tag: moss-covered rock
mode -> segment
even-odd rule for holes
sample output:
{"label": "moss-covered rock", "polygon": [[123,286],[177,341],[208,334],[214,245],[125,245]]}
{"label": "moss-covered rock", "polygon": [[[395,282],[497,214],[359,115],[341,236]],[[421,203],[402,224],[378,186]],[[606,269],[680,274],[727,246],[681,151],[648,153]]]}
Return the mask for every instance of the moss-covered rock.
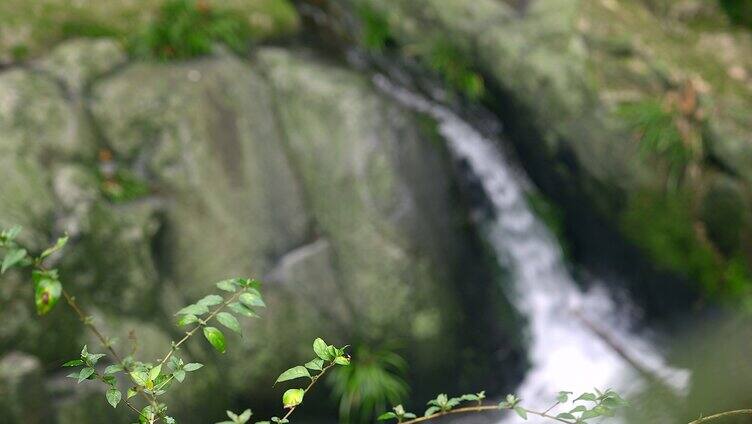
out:
{"label": "moss-covered rock", "polygon": [[[620,224],[634,212],[634,201],[648,192],[665,194],[649,209],[658,215],[673,216],[678,212],[669,198],[690,195],[680,208],[686,217],[684,233],[696,247],[709,244],[703,234],[699,204],[704,191],[719,170],[739,188],[741,198],[749,198],[752,123],[748,112],[752,106],[752,36],[745,30],[731,25],[717,2],[667,1],[654,4],[649,2],[584,0],[450,2],[439,0],[347,0],[330,3],[333,16],[349,16],[338,25],[371,52],[382,53],[384,46],[441,73],[425,56],[423,46],[448,39],[464,69],[472,69],[482,77],[487,89],[482,99],[503,121],[525,167],[542,190],[580,221],[567,225],[578,228],[596,220],[607,222],[651,257],[656,245]],[[709,268],[717,285],[729,256],[721,255]],[[684,257],[686,244],[678,243],[660,248],[668,257]],[[736,244],[720,234],[717,223],[707,230],[714,243]],[[719,214],[738,214],[738,203],[721,202],[716,205]],[[686,262],[673,262],[670,271],[687,275]],[[378,50],[369,46],[375,34],[382,41]],[[741,238],[749,238],[749,229],[740,228]],[[586,251],[590,246],[575,246],[574,251]],[[692,270],[691,278],[702,278]]]}

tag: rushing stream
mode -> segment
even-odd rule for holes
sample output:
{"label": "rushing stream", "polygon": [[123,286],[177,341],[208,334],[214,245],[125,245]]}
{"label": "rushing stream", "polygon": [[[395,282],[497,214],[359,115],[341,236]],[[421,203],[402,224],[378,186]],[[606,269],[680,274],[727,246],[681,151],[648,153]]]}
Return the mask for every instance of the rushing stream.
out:
{"label": "rushing stream", "polygon": [[[578,392],[590,391],[594,388],[613,388],[627,395],[645,384],[649,374],[681,394],[688,388],[690,372],[669,367],[659,352],[646,337],[630,331],[630,316],[625,305],[616,303],[604,284],[595,283],[585,292],[575,282],[566,267],[558,241],[528,206],[525,193],[530,185],[523,173],[517,171],[499,148],[499,142],[484,136],[450,110],[394,84],[379,74],[374,79],[377,86],[409,108],[429,115],[438,121],[440,133],[448,140],[450,150],[455,160],[464,160],[480,183],[495,212],[494,216],[479,223],[502,266],[509,271],[512,285],[509,295],[528,323],[529,353],[530,368],[516,392],[528,408],[546,409],[559,390]],[[516,422],[513,417],[501,422]]]}

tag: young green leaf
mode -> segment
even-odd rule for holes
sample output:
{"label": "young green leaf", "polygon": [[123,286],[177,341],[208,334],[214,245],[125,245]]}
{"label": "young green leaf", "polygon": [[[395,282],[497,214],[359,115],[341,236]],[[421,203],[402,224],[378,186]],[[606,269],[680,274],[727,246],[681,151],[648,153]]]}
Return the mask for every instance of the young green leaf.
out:
{"label": "young green leaf", "polygon": [[321,359],[319,359],[318,358],[313,360],[306,363],[305,367],[312,370],[316,370],[320,371],[323,369],[324,361]]}
{"label": "young green leaf", "polygon": [[120,401],[122,397],[122,395],[120,391],[115,388],[109,388],[106,393],[106,398],[109,404],[114,408],[116,408]]}
{"label": "young green leaf", "polygon": [[204,305],[194,304],[193,305],[189,305],[183,308],[175,314],[178,315],[194,315],[199,316],[205,314],[209,312],[208,307]]}
{"label": "young green leaf", "polygon": [[113,364],[106,367],[104,373],[106,375],[111,375],[123,371],[123,369],[122,365],[118,364]]}
{"label": "young green leaf", "polygon": [[183,326],[198,322],[199,318],[195,315],[191,314],[185,314],[187,315],[183,315],[178,321],[178,326]]}
{"label": "young green leaf", "polygon": [[69,367],[80,366],[84,364],[84,362],[80,359],[76,359],[67,362],[62,365],[62,367]]}
{"label": "young green leaf", "polygon": [[527,420],[527,411],[521,407],[517,406],[516,406],[513,408],[517,415],[521,417],[522,419]]}
{"label": "young green leaf", "polygon": [[186,372],[182,369],[180,369],[173,372],[173,377],[179,382],[183,382],[186,375]]}
{"label": "young green leaf", "polygon": [[282,401],[284,408],[291,408],[296,406],[302,403],[305,393],[303,389],[290,389],[285,391],[282,398]]}
{"label": "young green leaf", "polygon": [[224,334],[218,329],[214,327],[204,327],[203,332],[205,337],[214,348],[220,353],[225,353],[226,349],[226,344]]}
{"label": "young green leaf", "polygon": [[15,265],[26,257],[27,253],[26,249],[15,249],[8,251],[5,256],[0,269],[0,274],[5,274],[6,270]]}
{"label": "young green leaf", "polygon": [[185,364],[183,367],[184,370],[190,372],[195,371],[203,367],[203,364],[197,363],[187,363],[189,364]]}
{"label": "young green leaf", "polygon": [[226,327],[238,333],[241,333],[241,329],[240,324],[234,316],[229,313],[225,312],[219,312],[216,317],[219,322]]}
{"label": "young green leaf", "polygon": [[308,369],[303,366],[296,366],[289,369],[282,373],[276,380],[275,384],[281,382],[295,379],[304,377],[309,378],[311,377]]}
{"label": "young green leaf", "polygon": [[238,283],[237,285],[236,279],[226,279],[228,280],[223,280],[216,283],[216,286],[221,290],[229,292],[235,292],[237,288]]}
{"label": "young green leaf", "polygon": [[156,380],[159,375],[160,375],[161,371],[161,365],[157,365],[149,370],[148,376],[150,380]]}
{"label": "young green leaf", "polygon": [[250,308],[238,302],[233,302],[227,306],[234,312],[242,316],[249,317],[258,317],[258,315]]}
{"label": "young green leaf", "polygon": [[78,375],[78,383],[81,383],[82,381],[87,379],[93,375],[95,371],[94,368],[88,367],[86,367],[81,369]]}
{"label": "young green leaf", "polygon": [[241,294],[239,298],[240,302],[249,307],[264,307],[266,306],[262,299],[259,295],[249,292]]}
{"label": "young green leaf", "polygon": [[350,359],[347,357],[343,356],[339,356],[335,358],[333,362],[336,364],[344,366],[346,366],[350,364]]}
{"label": "young green leaf", "polygon": [[386,412],[378,417],[379,422],[380,421],[383,421],[391,419],[396,419],[398,418],[396,414],[392,412]]}
{"label": "young green leaf", "polygon": [[69,238],[67,235],[66,236],[58,238],[58,239],[54,246],[50,247],[43,251],[39,258],[44,259],[59,250],[63,248],[66,244]]}
{"label": "young green leaf", "polygon": [[198,305],[200,305],[208,307],[218,305],[222,303],[223,299],[221,296],[213,294],[206,296],[197,302]]}
{"label": "young green leaf", "polygon": [[333,359],[328,351],[328,346],[321,338],[317,338],[313,343],[313,349],[318,357],[325,361],[330,361]]}

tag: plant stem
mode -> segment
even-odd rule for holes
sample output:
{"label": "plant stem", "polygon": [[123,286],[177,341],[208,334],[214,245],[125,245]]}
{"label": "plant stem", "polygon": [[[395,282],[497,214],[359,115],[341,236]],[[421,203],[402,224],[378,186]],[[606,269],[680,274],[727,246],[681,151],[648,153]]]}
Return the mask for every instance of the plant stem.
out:
{"label": "plant stem", "polygon": [[726,417],[744,415],[752,415],[752,409],[742,409],[736,410],[728,411],[712,415],[705,417],[698,418],[697,420],[692,421],[687,424],[698,424],[707,422],[721,418]]}
{"label": "plant stem", "polygon": [[[130,372],[119,355],[114,349],[107,339],[98,328],[94,324],[89,316],[85,314],[83,310],[77,304],[74,297],[68,293],[64,288],[62,293],[67,303],[76,314],[80,321],[89,328],[92,333],[96,336],[104,348],[108,350],[110,355],[123,369],[126,373]],[[124,401],[126,405],[140,416],[143,414],[126,398]],[[153,401],[144,393],[140,392],[145,399],[149,402]]]}
{"label": "plant stem", "polygon": [[[315,376],[311,377],[311,381],[308,386],[304,390],[304,394],[303,398],[305,398],[305,395],[326,372],[336,364],[333,362],[328,365],[328,366],[324,367],[320,373]],[[296,409],[298,405],[297,405],[290,408],[287,413],[283,416],[283,420],[289,418]]]}
{"label": "plant stem", "polygon": [[185,342],[198,330],[212,319],[224,308],[236,300],[240,295],[246,291],[244,287],[234,294],[212,311],[202,323],[186,333],[182,339],[172,345],[169,351],[160,362],[159,365],[164,365],[167,361],[181,345]]}
{"label": "plant stem", "polygon": [[[470,406],[437,413],[429,416],[420,417],[407,421],[400,422],[403,424],[410,424],[429,421],[441,417],[448,415],[466,413],[472,413],[488,411],[498,411],[505,410],[496,405],[482,405],[478,406]],[[549,410],[545,412],[538,412],[525,409],[528,414],[535,415],[563,423],[572,424],[572,422],[554,416],[548,415]]]}

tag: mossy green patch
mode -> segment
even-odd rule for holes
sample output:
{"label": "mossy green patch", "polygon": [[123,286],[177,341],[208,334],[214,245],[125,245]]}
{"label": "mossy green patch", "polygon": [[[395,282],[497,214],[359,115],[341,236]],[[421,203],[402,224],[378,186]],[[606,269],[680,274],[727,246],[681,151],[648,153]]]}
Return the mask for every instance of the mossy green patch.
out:
{"label": "mossy green patch", "polygon": [[677,117],[675,113],[667,108],[662,102],[656,99],[649,99],[640,101],[621,104],[617,111],[617,115],[622,118],[635,133],[639,140],[639,146],[644,156],[660,158],[667,166],[670,180],[673,187],[684,173],[685,169],[692,159],[692,154],[684,140],[677,126]]}
{"label": "mossy green patch", "polygon": [[649,256],[652,261],[662,268],[698,281],[711,292],[718,292],[722,278],[722,260],[708,243],[698,237],[696,222],[692,214],[691,199],[689,195],[681,192],[664,193],[645,190],[632,196],[628,201],[627,207],[621,218],[621,225],[625,234]]}
{"label": "mossy green patch", "polygon": [[[141,0],[119,1],[85,0],[0,0],[0,22],[4,23],[0,31],[0,61],[8,61],[37,56],[64,39],[74,37],[96,37],[107,36],[125,40],[140,32],[151,23],[166,0]],[[206,0],[201,2],[211,8],[234,11],[236,18],[247,25],[250,37],[256,41],[287,36],[297,31],[300,25],[300,19],[290,0]]]}
{"label": "mossy green patch", "polygon": [[251,35],[250,24],[235,10],[214,8],[205,2],[190,0],[168,0],[161,8],[155,20],[129,42],[129,50],[135,57],[166,59],[184,59],[209,54],[216,44],[222,44],[239,54],[245,53],[249,46]]}

